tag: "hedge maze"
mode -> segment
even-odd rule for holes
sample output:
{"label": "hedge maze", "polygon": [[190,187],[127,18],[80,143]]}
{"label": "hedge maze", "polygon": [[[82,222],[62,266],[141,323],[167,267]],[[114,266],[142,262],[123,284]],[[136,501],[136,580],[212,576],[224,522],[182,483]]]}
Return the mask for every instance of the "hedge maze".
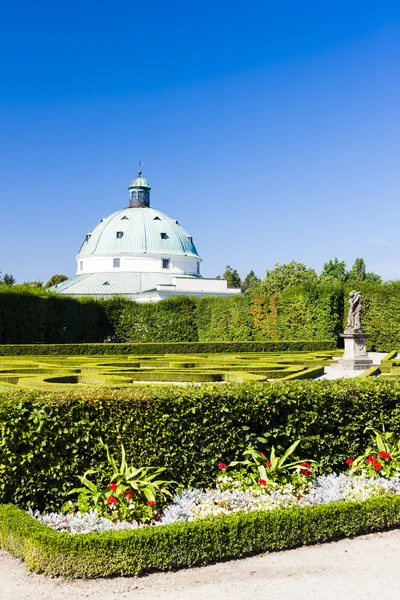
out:
{"label": "hedge maze", "polygon": [[215,383],[299,379],[311,379],[323,374],[324,365],[332,363],[334,354],[341,354],[333,351],[281,353],[256,352],[217,354],[191,354],[84,356],[0,356],[0,387],[44,388],[49,390],[56,388],[69,388],[86,386],[122,388],[145,383]]}

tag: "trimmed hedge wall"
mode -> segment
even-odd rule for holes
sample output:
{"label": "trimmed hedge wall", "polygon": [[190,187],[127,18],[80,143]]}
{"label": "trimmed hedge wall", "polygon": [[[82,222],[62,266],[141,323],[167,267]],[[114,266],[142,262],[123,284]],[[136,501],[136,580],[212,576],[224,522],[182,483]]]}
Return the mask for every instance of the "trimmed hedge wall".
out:
{"label": "trimmed hedge wall", "polygon": [[117,575],[132,576],[151,571],[171,570],[207,564],[211,562],[243,557],[258,553],[280,550],[384,530],[400,525],[400,496],[385,496],[372,498],[362,502],[340,502],[301,508],[276,509],[271,511],[257,511],[156,527],[147,527],[134,531],[112,532],[73,535],[58,532],[40,524],[25,512],[10,505],[0,506],[0,546],[9,551],[16,557],[24,559],[29,570],[47,575],[74,578],[91,578]]}
{"label": "trimmed hedge wall", "polygon": [[94,344],[48,344],[0,345],[0,356],[43,355],[135,355],[182,354],[213,353],[258,352],[293,352],[334,350],[336,346],[335,341],[309,341],[296,340],[298,341],[258,342],[216,342],[212,343],[190,342],[150,343],[141,343],[133,344],[129,343],[119,344],[112,343]]}
{"label": "trimmed hedge wall", "polygon": [[[39,290],[0,285],[0,343],[7,344],[43,342],[48,343],[62,343],[99,342],[106,339],[122,342],[202,342],[273,341],[310,339],[316,341],[331,340],[336,343],[340,342],[339,334],[346,324],[349,286],[319,283],[314,285],[290,287],[277,296],[234,296],[226,298],[208,297],[197,299],[189,297],[175,297],[153,304],[140,304],[121,297],[108,300],[95,300],[91,298],[74,299]],[[387,351],[400,345],[400,282],[378,284],[362,283],[357,286],[363,292],[364,306],[364,325],[369,334],[368,349]]]}
{"label": "trimmed hedge wall", "polygon": [[257,434],[268,432],[278,453],[298,438],[304,438],[299,450],[299,458],[314,458],[321,462],[321,472],[340,471],[346,459],[363,453],[370,436],[364,432],[365,426],[384,427],[400,438],[400,381],[369,378],[358,378],[353,380],[325,381],[290,381],[277,384],[252,383],[212,386],[139,386],[133,390],[92,389],[75,391],[61,391],[9,390],[0,392],[0,502],[10,502],[22,507],[32,506],[41,510],[59,508],[70,490],[78,484],[77,476],[94,466],[101,469],[106,467],[106,456],[98,439],[103,439],[118,457],[122,441],[126,449],[128,459],[132,464],[162,466],[168,469],[168,477],[187,486],[206,486],[214,481],[218,463],[238,459],[247,446],[245,426]]}
{"label": "trimmed hedge wall", "polygon": [[83,298],[79,300],[48,293],[44,290],[38,291],[19,291],[18,286],[0,286],[0,343],[6,344],[33,343],[37,342],[54,343],[68,343],[97,342],[102,341],[113,332],[102,304],[92,298]]}

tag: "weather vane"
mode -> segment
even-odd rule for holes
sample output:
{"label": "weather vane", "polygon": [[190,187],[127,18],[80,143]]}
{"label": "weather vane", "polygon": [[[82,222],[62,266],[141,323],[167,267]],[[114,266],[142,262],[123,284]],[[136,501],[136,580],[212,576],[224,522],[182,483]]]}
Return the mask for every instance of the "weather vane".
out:
{"label": "weather vane", "polygon": [[144,164],[141,160],[139,163],[139,167],[138,174],[141,175],[142,173],[141,166]]}

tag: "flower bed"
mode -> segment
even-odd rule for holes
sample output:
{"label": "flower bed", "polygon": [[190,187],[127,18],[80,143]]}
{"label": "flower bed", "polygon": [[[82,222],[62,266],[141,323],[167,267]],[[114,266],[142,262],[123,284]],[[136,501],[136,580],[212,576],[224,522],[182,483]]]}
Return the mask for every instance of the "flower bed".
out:
{"label": "flower bed", "polygon": [[257,510],[265,511],[284,508],[301,507],[347,501],[363,501],[375,496],[390,494],[400,495],[400,476],[391,479],[333,474],[317,477],[311,488],[305,494],[298,494],[292,484],[269,488],[259,485],[245,490],[240,482],[226,474],[218,478],[217,488],[204,491],[199,489],[186,490],[175,495],[171,502],[164,510],[158,519],[148,524],[142,524],[137,521],[115,521],[99,516],[94,510],[87,513],[78,512],[73,514],[54,513],[45,513],[29,510],[29,514],[38,520],[41,524],[49,526],[56,530],[76,534],[133,529],[149,526],[157,526],[235,514],[239,512],[248,513]]}
{"label": "flower bed", "polygon": [[267,456],[265,444],[269,443],[269,432],[260,436],[248,432],[249,447],[243,452],[243,460],[233,461],[228,465],[220,461],[214,488],[204,490],[199,489],[177,490],[177,482],[166,479],[165,467],[138,467],[128,464],[124,447],[121,443],[121,460],[118,464],[106,444],[100,440],[107,456],[108,466],[108,486],[101,483],[104,473],[92,468],[79,477],[82,486],[69,491],[76,498],[64,503],[62,513],[25,512],[10,505],[0,505],[0,545],[26,561],[28,568],[37,572],[72,577],[95,577],[119,574],[130,575],[150,570],[174,569],[266,551],[285,548],[383,529],[400,524],[400,440],[394,441],[392,432],[380,431],[368,427],[372,440],[362,456],[346,459],[348,474],[316,476],[318,464],[314,459],[304,460],[297,455],[303,439],[298,439],[280,454],[271,446]]}

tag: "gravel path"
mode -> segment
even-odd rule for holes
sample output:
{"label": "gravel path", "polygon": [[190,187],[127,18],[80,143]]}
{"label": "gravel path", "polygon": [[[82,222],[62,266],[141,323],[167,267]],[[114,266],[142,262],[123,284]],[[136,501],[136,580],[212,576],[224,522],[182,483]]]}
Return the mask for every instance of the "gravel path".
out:
{"label": "gravel path", "polygon": [[364,536],[349,540],[297,549],[172,573],[160,573],[138,578],[124,578],[70,581],[65,581],[28,573],[21,562],[0,551],[0,600],[78,600],[95,598],[105,600],[290,600],[398,600],[400,596],[400,529],[388,532]]}

